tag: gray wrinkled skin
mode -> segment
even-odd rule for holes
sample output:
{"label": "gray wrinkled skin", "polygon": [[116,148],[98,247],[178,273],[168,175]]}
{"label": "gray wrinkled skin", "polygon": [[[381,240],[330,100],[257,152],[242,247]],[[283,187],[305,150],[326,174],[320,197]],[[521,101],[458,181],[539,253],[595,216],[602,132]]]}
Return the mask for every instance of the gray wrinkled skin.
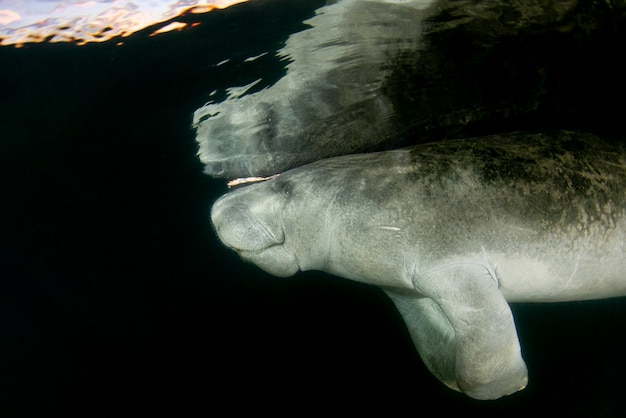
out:
{"label": "gray wrinkled skin", "polygon": [[320,270],[345,278],[380,286],[393,300],[405,320],[418,351],[429,369],[446,385],[478,399],[494,399],[522,389],[527,383],[526,367],[522,359],[513,318],[507,302],[526,301],[570,301],[626,295],[626,152],[621,143],[611,143],[584,132],[557,131],[535,134],[518,133],[421,145],[392,151],[331,158],[293,169],[267,182],[240,187],[220,198],[212,208],[211,219],[222,242],[272,275],[289,276],[300,270]]}

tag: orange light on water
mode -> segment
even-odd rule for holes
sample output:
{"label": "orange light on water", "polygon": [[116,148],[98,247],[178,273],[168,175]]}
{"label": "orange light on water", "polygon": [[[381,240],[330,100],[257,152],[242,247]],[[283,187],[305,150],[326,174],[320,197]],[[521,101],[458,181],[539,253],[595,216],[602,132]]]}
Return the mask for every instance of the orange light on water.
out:
{"label": "orange light on water", "polygon": [[173,22],[169,24],[158,29],[150,34],[150,36],[154,36],[158,34],[169,32],[173,30],[180,30],[188,25],[186,23],[178,22]]}
{"label": "orange light on water", "polygon": [[[182,0],[175,1],[167,0],[136,1],[120,0],[112,0],[107,2],[88,0],[70,0],[54,2],[43,0],[18,1],[14,0],[0,0],[0,46],[13,45],[17,47],[34,42],[73,42],[81,45],[93,42],[102,42],[117,37],[127,37],[144,28],[164,22],[186,13],[201,14],[217,9],[223,9],[248,0],[202,0],[198,1]],[[172,22],[154,31],[151,36],[175,30],[181,30],[187,26],[197,26],[197,23],[191,24]]]}

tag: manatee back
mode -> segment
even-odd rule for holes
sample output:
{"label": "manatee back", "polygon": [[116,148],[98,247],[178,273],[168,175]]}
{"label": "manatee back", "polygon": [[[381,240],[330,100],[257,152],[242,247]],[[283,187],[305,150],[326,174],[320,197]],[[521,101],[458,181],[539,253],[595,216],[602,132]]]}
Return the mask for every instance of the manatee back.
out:
{"label": "manatee back", "polygon": [[[568,131],[554,131],[541,133],[514,133],[471,139],[425,144],[393,151],[338,157],[317,162],[286,172],[278,178],[275,186],[289,194],[292,223],[287,229],[312,232],[328,228],[332,233],[322,245],[333,247],[334,266],[351,266],[332,272],[359,280],[377,270],[377,276],[369,282],[380,284],[398,279],[398,267],[418,263],[416,270],[425,271],[455,260],[470,259],[481,261],[489,258],[503,270],[508,261],[531,260],[557,260],[565,266],[589,259],[588,269],[611,274],[618,270],[615,263],[625,250],[626,232],[623,219],[626,206],[626,153],[622,142],[603,139],[587,133]],[[379,268],[375,269],[368,263],[353,262],[370,258]]]}

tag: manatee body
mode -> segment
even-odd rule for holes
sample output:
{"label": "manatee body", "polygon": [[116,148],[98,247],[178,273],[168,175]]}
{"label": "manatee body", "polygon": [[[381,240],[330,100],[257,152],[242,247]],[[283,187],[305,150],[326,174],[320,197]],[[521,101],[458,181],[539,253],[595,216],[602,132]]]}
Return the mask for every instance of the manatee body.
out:
{"label": "manatee body", "polygon": [[445,384],[478,399],[498,398],[524,388],[527,374],[508,301],[562,301],[592,299],[626,295],[626,152],[622,142],[609,142],[586,133],[557,131],[538,134],[518,133],[420,145],[392,151],[331,158],[293,169],[267,182],[240,187],[220,198],[211,209],[212,221],[222,242],[248,260],[275,276],[291,276],[299,270],[320,270],[343,277],[380,286],[393,300],[405,320],[418,351],[430,370]]}

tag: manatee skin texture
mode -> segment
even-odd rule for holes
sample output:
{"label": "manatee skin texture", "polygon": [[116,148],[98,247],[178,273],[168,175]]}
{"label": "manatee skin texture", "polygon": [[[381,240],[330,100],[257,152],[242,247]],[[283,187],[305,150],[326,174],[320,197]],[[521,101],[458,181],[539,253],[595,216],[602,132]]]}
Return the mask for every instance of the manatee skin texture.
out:
{"label": "manatee skin texture", "polygon": [[269,181],[240,187],[220,198],[211,209],[212,222],[222,242],[259,267],[276,276],[291,276],[299,270],[320,270],[349,279],[379,286],[390,296],[402,314],[416,346],[427,367],[445,384],[478,399],[495,399],[525,387],[527,376],[508,302],[542,302],[593,299],[625,295],[626,205],[626,152],[622,141],[602,139],[587,133],[568,131],[552,131],[541,133],[517,133],[420,145],[392,151],[335,157],[290,170]]}

